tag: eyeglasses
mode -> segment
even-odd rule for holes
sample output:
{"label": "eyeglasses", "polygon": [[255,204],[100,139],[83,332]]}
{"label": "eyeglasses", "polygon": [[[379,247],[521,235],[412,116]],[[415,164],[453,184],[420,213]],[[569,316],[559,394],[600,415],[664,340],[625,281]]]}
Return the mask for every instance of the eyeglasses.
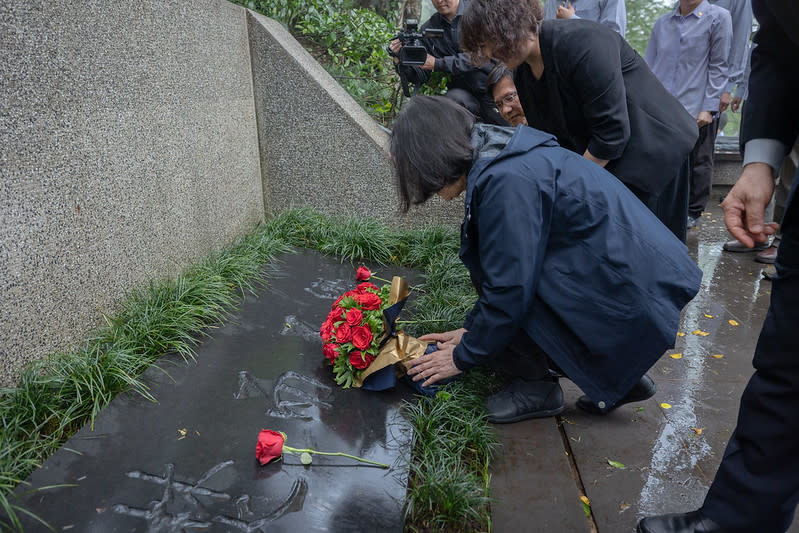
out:
{"label": "eyeglasses", "polygon": [[500,99],[494,102],[497,109],[500,111],[505,104],[511,105],[515,101],[518,95],[517,91],[512,91]]}

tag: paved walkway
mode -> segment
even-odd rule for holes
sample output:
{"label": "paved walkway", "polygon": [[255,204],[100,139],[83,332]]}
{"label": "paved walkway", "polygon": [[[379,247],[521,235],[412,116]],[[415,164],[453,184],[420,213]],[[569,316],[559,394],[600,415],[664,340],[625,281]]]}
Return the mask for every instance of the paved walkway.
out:
{"label": "paved walkway", "polygon": [[[701,293],[685,308],[676,347],[663,356],[650,373],[658,384],[658,393],[648,401],[624,406],[604,417],[594,417],[577,410],[574,403],[581,393],[571,382],[563,381],[568,409],[557,419],[534,420],[498,427],[504,446],[504,456],[493,464],[492,492],[497,501],[492,508],[493,531],[629,533],[643,515],[693,510],[701,505],[736,421],[739,398],[752,372],[751,358],[768,305],[771,285],[760,275],[765,266],[753,261],[755,253],[732,254],[721,250],[728,237],[719,207],[713,206],[696,229],[689,232],[688,247],[704,273]],[[592,517],[587,519],[580,498],[584,494],[590,501]],[[710,202],[717,202],[722,191],[715,190]],[[799,533],[799,523],[795,522],[789,532]],[[624,468],[613,467],[609,461],[620,463]]]}

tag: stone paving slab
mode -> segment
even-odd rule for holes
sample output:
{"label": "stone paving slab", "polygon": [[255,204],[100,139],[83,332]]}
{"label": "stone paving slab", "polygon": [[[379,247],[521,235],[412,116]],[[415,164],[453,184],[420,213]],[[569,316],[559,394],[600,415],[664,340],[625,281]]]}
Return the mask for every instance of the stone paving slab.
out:
{"label": "stone paving slab", "polygon": [[495,426],[502,443],[500,454],[492,463],[492,527],[495,532],[549,531],[590,532],[589,522],[583,513],[579,494],[555,419],[549,418],[519,422],[515,424]]}
{"label": "stone paving slab", "polygon": [[[31,486],[18,488],[17,493],[55,484],[71,485],[27,494],[20,503],[53,525],[56,531],[102,532],[163,531],[209,532],[402,531],[407,473],[402,466],[408,458],[412,429],[399,413],[404,389],[380,393],[338,389],[322,356],[318,328],[338,295],[355,286],[354,267],[304,250],[298,254],[284,256],[266,290],[246,300],[227,324],[215,330],[198,348],[196,361],[187,365],[178,358],[174,365],[160,364],[170,376],[151,368],[146,374],[158,403],[125,394],[116,399],[99,415],[93,430],[86,426],[27,479]],[[288,433],[287,445],[348,453],[393,465],[389,471],[345,459],[315,457],[312,466],[302,466],[296,456],[286,456],[283,462],[260,466],[255,459],[256,438],[262,427]],[[26,521],[26,531],[40,531],[42,527]]]}

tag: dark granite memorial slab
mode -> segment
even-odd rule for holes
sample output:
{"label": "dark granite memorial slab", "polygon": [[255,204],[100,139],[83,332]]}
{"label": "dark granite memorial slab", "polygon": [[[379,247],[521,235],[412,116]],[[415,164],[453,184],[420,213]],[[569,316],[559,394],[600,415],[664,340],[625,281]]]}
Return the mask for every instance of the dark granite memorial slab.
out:
{"label": "dark granite memorial slab", "polygon": [[[50,523],[56,531],[104,532],[125,531],[249,532],[310,531],[402,531],[411,427],[400,415],[401,398],[408,396],[407,389],[377,392],[337,388],[322,353],[318,329],[335,298],[355,285],[354,267],[308,251],[282,257],[265,290],[247,298],[227,324],[211,332],[198,349],[196,362],[186,364],[179,358],[164,358],[160,364],[166,373],[152,368],[145,374],[157,403],[127,393],[114,400],[97,418],[94,428],[85,427],[28,478],[30,485],[17,487],[18,503]],[[346,458],[314,456],[312,466],[303,466],[297,456],[285,455],[283,461],[262,466],[255,459],[256,438],[263,427],[287,433],[287,446],[348,453],[392,465],[388,470],[359,463]],[[40,531],[44,527],[26,519],[26,531]],[[67,485],[32,492],[51,485]]]}

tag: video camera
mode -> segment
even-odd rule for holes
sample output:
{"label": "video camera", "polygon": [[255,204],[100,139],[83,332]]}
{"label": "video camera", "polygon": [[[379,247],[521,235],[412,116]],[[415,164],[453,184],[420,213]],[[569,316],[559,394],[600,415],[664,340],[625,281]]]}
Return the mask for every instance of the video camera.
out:
{"label": "video camera", "polygon": [[398,55],[400,66],[419,66],[424,64],[428,53],[426,49],[419,39],[426,38],[439,38],[443,36],[444,29],[425,29],[423,34],[418,31],[418,20],[414,19],[406,19],[403,29],[394,37],[390,40],[399,40],[402,45]]}
{"label": "video camera", "polygon": [[[398,54],[394,54],[389,45],[388,50],[390,55],[398,57],[397,69],[405,96],[410,98],[411,94],[408,85],[409,72],[413,76],[409,67],[423,66],[429,53],[422,43],[420,39],[425,38],[441,38],[444,33],[444,29],[425,29],[423,33],[418,32],[418,19],[407,18],[403,28],[391,41],[398,40],[402,45]],[[417,93],[423,81],[414,79],[413,83],[415,87],[413,94]]]}

